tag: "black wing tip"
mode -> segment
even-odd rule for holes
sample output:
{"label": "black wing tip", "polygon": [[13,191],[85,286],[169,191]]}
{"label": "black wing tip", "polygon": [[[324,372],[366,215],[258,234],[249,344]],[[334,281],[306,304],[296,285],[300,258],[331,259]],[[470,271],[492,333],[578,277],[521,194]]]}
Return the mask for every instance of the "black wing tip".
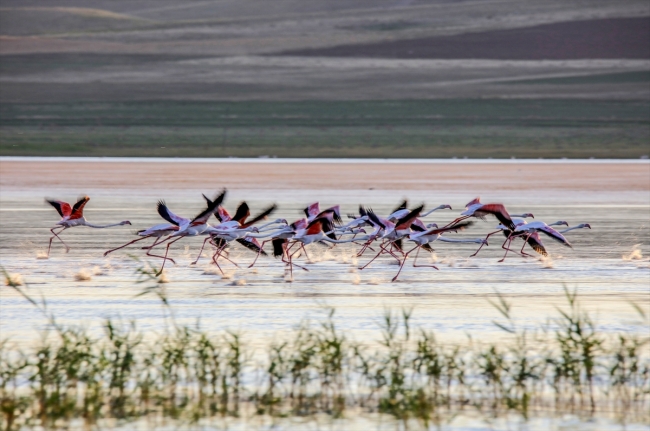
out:
{"label": "black wing tip", "polygon": [[377,216],[371,208],[367,208],[367,214],[370,220],[383,229],[387,228],[386,227],[385,224],[381,222]]}
{"label": "black wing tip", "polygon": [[406,215],[398,220],[395,224],[396,224],[396,226],[400,225],[404,223],[410,219],[414,217],[417,217],[424,208],[424,204],[421,204],[421,205],[412,210]]}
{"label": "black wing tip", "polygon": [[393,213],[408,208],[408,201],[409,200],[405,199],[391,212]]}
{"label": "black wing tip", "polygon": [[218,206],[222,204],[224,200],[227,193],[227,189],[225,187],[221,192],[215,199],[213,202],[216,202]]}
{"label": "black wing tip", "polygon": [[273,256],[276,258],[282,256],[284,252],[283,247],[283,245],[286,240],[281,238],[276,238],[272,240],[273,252]]}

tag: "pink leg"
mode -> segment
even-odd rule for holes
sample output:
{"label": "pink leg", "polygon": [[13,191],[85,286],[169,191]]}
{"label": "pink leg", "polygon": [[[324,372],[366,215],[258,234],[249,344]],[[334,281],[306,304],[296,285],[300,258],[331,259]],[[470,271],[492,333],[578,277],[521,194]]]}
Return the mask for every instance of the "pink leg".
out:
{"label": "pink leg", "polygon": [[272,241],[270,240],[266,240],[261,243],[260,248],[258,251],[257,255],[253,262],[248,266],[248,268],[252,268],[254,266],[260,255],[263,250],[264,245],[269,241]]}
{"label": "pink leg", "polygon": [[456,219],[444,226],[442,227],[445,228],[451,226],[457,223],[470,217],[472,216],[463,216]]}
{"label": "pink leg", "polygon": [[152,254],[151,252],[151,248],[152,248],[161,242],[159,236],[154,242],[151,246],[149,246],[146,254],[147,256],[159,258],[168,260],[172,262],[174,264],[176,264],[175,260],[171,259],[173,258],[168,258],[164,256]]}
{"label": "pink leg", "polygon": [[147,236],[142,237],[129,242],[119,247],[106,251],[103,256],[105,257],[109,254],[115,251],[123,248],[128,246],[129,245],[134,243],[151,237],[151,235],[147,235]]}
{"label": "pink leg", "polygon": [[[357,254],[357,257],[361,257],[365,252],[369,247],[370,249],[370,245],[375,239],[376,238],[372,238],[370,239],[364,243],[361,249]],[[373,252],[375,251],[371,249]]]}
{"label": "pink leg", "polygon": [[500,230],[489,233],[485,238],[485,240],[486,242],[481,244],[481,245],[474,254],[473,254],[468,257],[473,257],[477,255],[479,253],[483,246],[487,244],[487,241],[489,237],[497,233],[502,232],[501,230]]}
{"label": "pink leg", "polygon": [[217,249],[213,255],[212,260],[212,261],[218,268],[222,275],[224,274],[223,270],[222,269],[219,265],[218,262],[218,258],[222,256],[221,255],[220,251],[222,251],[224,247],[225,249],[226,244],[224,243],[225,244],[221,247],[217,247]]}
{"label": "pink leg", "polygon": [[418,258],[421,247],[418,247],[417,250],[416,255],[413,262],[413,267],[429,267],[438,270],[438,267],[434,265],[416,265],[417,259]]}
{"label": "pink leg", "polygon": [[[291,277],[292,275],[292,267],[295,266],[300,268],[308,272],[310,271],[306,268],[300,265],[293,263],[293,259],[294,255],[300,251],[300,248],[292,253],[290,255],[289,253],[290,247],[287,251],[288,259],[291,271]],[[303,247],[302,243],[300,243],[300,246]]]}
{"label": "pink leg", "polygon": [[532,234],[533,233],[529,233],[524,239],[524,242],[521,249],[519,253],[523,256],[528,257],[534,257],[534,256],[525,252],[524,253],[524,249],[527,244],[528,239],[529,239]]}
{"label": "pink leg", "polygon": [[[148,246],[142,247],[143,250],[150,249],[154,248],[154,247],[162,244],[167,241],[169,241],[172,237],[170,236],[168,236],[161,240],[160,239],[159,237],[152,245]],[[173,242],[177,240],[172,241]]]}
{"label": "pink leg", "polygon": [[392,282],[396,281],[396,280],[400,274],[403,268],[405,263],[408,258],[409,254],[416,249],[417,249],[420,247],[419,245],[405,254],[403,259],[401,262],[399,269],[397,273],[392,280]]}
{"label": "pink leg", "polygon": [[[385,244],[380,244],[380,249],[379,253],[376,254],[367,264],[360,268],[359,269],[359,270],[363,270],[382,254],[386,253],[389,254],[397,260],[400,261],[399,257],[396,256],[392,251],[393,250],[388,250],[385,248]],[[392,246],[392,241],[391,243],[391,248]]]}
{"label": "pink leg", "polygon": [[384,245],[384,250],[393,257],[397,260],[400,261],[400,259],[393,251],[393,249],[397,250],[402,256],[403,257],[405,255],[403,251],[401,249],[394,245],[394,242],[391,242],[390,245],[391,246],[390,249],[386,249]]}
{"label": "pink leg", "polygon": [[383,245],[380,246],[380,251],[368,262],[363,266],[359,268],[359,270],[363,270],[364,269],[380,256],[382,254],[386,251],[385,250],[383,247]]}
{"label": "pink leg", "polygon": [[[505,259],[509,251],[514,251],[509,248],[511,243],[514,238],[511,236],[507,238],[502,245],[502,249],[506,250],[506,251],[503,258],[497,262],[503,262]],[[508,245],[506,248],[505,244],[508,243]]]}
{"label": "pink leg", "polygon": [[[66,253],[69,252],[70,248],[58,235],[58,233],[60,233],[67,229],[67,227],[55,227],[50,230],[54,236],[50,238],[47,256],[49,257],[50,252],[52,243],[52,241],[55,237],[61,241],[66,248]],[[58,232],[54,232],[55,228],[56,230],[57,228],[61,228],[62,229]]]}
{"label": "pink leg", "polygon": [[218,248],[213,257],[213,261],[216,265],[216,259],[217,261],[220,257],[226,260],[231,263],[238,268],[239,268],[238,264],[231,260],[225,255],[224,256],[224,251],[228,244],[229,243],[224,243],[222,247]]}
{"label": "pink leg", "polygon": [[202,254],[204,248],[207,241],[211,240],[211,238],[209,235],[204,241],[199,253],[196,260],[190,264],[193,265],[197,264]]}
{"label": "pink leg", "polygon": [[304,244],[300,243],[300,247],[303,252],[304,252],[305,256],[306,257],[308,261],[313,262],[312,260],[307,253],[306,248],[305,250]]}
{"label": "pink leg", "polygon": [[[163,271],[164,267],[165,264],[168,259],[167,257],[169,249],[172,244],[185,237],[185,235],[182,235],[177,238],[167,243],[165,255],[163,258],[163,263],[160,270],[159,271],[156,275],[160,275]],[[153,248],[156,244],[155,242],[149,249]],[[159,256],[151,255],[149,253],[150,251],[146,254],[152,256],[157,257]]]}

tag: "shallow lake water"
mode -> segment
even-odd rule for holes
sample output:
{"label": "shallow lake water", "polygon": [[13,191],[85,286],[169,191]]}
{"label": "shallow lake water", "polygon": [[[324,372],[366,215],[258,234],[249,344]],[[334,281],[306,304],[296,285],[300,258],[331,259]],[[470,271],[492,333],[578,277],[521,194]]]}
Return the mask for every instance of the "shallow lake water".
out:
{"label": "shallow lake water", "polygon": [[[572,249],[545,239],[550,258],[523,258],[511,254],[502,264],[497,261],[503,256],[498,236],[477,257],[469,258],[476,244],[433,243],[435,254],[421,261],[435,262],[439,269],[415,268],[408,262],[398,282],[390,282],[398,268],[392,259],[384,256],[362,271],[357,269],[371,258],[372,252],[356,258],[357,245],[341,245],[330,249],[316,244],[308,247],[311,259],[298,258],[310,271],[295,270],[292,282],[279,260],[263,256],[252,270],[246,268],[256,255],[234,244],[230,256],[241,268],[225,263],[223,276],[205,259],[191,267],[203,238],[185,238],[169,250],[177,265],[167,264],[165,288],[177,321],[211,330],[237,329],[251,345],[265,345],[274,337],[280,337],[304,319],[318,320],[329,306],[336,309],[336,322],[349,338],[370,342],[379,338],[378,326],[385,309],[413,308],[413,325],[434,331],[443,342],[464,343],[469,333],[475,339],[491,339],[506,336],[492,322],[500,316],[488,301],[498,291],[512,302],[518,325],[533,329],[544,323],[565,304],[564,288],[577,289],[583,308],[592,313],[602,332],[644,331],[631,303],[650,311],[650,193],[647,189],[598,191],[555,188],[541,192],[524,184],[517,188],[507,187],[489,193],[490,200],[506,202],[511,213],[532,212],[541,221],[566,220],[569,224],[590,223],[592,227],[567,233]],[[164,198],[173,211],[189,217],[203,208],[201,193],[213,195],[223,186],[230,188],[225,207],[232,212],[240,201],[246,199],[254,213],[275,201],[279,210],[272,216],[296,220],[306,205],[319,199],[323,207],[340,203],[344,214],[354,213],[360,202],[385,216],[405,196],[414,205],[424,201],[428,207],[449,203],[455,209],[435,212],[424,221],[442,224],[453,220],[477,193],[405,187],[396,190],[384,189],[292,187],[284,183],[281,174],[268,180],[262,189],[234,185],[219,179],[187,189],[168,187],[163,179],[167,163],[160,163],[161,173],[147,184],[136,184],[128,188],[113,184],[115,176],[130,174],[111,172],[109,163],[103,165],[92,182],[61,180],[49,173],[37,188],[10,169],[21,163],[4,160],[0,201],[0,263],[9,273],[19,274],[28,285],[26,291],[37,299],[42,295],[60,323],[83,325],[99,332],[104,318],[134,320],[140,329],[159,332],[164,324],[161,302],[153,296],[137,296],[147,284],[137,284],[135,271],[141,264],[128,255],[145,256],[138,243],[104,258],[103,252],[135,238],[134,231],[162,222],[155,210],[156,200]],[[81,192],[92,196],[84,212],[91,222],[109,224],[128,218],[133,225],[100,230],[81,227],[67,230],[62,236],[72,248],[68,254],[55,240],[49,259],[42,259],[50,236],[48,229],[58,220],[57,212],[42,201],[44,196],[73,201]],[[26,346],[38,337],[46,323],[42,315],[22,297],[4,286],[0,290],[0,334]],[[457,236],[461,238],[481,238],[498,223],[489,217]],[[90,279],[79,282],[80,271]],[[548,164],[549,175],[553,175],[554,164]],[[256,165],[241,164],[249,170]],[[157,266],[161,260],[149,258]],[[376,169],[369,163],[364,169]]]}

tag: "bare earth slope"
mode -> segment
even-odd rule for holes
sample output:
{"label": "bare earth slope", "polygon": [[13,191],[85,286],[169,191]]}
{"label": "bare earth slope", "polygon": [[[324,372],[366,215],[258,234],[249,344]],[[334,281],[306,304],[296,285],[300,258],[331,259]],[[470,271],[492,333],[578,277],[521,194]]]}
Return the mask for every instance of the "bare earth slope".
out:
{"label": "bare earth slope", "polygon": [[[405,2],[356,0],[331,2],[286,0],[270,3],[266,1],[156,1],[6,0],[0,8],[0,155],[192,156],[371,157],[640,157],[648,155],[647,143],[650,139],[650,6],[647,1],[518,0]],[[287,116],[286,103],[311,103],[307,121]],[[492,113],[491,118],[476,118],[472,112],[475,104]],[[245,103],[246,109],[230,113],[232,102]],[[611,108],[594,116],[592,106]],[[441,109],[414,110],[427,103]],[[394,102],[393,113],[377,115]],[[410,121],[402,112],[416,112]]]}

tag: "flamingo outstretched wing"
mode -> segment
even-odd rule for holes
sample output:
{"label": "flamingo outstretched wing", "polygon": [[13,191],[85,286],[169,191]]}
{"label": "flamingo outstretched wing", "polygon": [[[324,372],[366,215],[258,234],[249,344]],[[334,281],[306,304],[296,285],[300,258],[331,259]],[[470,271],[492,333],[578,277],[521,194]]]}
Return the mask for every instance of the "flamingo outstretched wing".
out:
{"label": "flamingo outstretched wing", "polygon": [[533,234],[528,237],[527,242],[532,249],[539,254],[545,257],[549,255],[548,254],[537,232],[534,232]]}
{"label": "flamingo outstretched wing", "polygon": [[320,212],[319,206],[319,202],[316,202],[312,204],[302,210],[305,214],[307,218],[315,218]]}
{"label": "flamingo outstretched wing", "polygon": [[499,221],[503,225],[514,231],[516,228],[509,214],[504,205],[500,204],[487,204],[482,206],[474,212],[474,216],[481,218],[488,214],[495,216]]}
{"label": "flamingo outstretched wing", "polygon": [[[218,208],[222,203],[225,197],[226,191],[225,188],[222,192],[215,200],[208,203],[206,209],[204,210],[192,219],[191,222],[194,225],[202,224],[207,222],[210,217],[216,212]],[[206,201],[210,201],[207,198]]]}
{"label": "flamingo outstretched wing", "polygon": [[396,208],[392,210],[391,214],[404,209],[407,209],[408,203],[408,202],[405,198]]}
{"label": "flamingo outstretched wing", "polygon": [[380,227],[385,230],[386,229],[386,225],[374,212],[371,208],[366,209],[366,213],[368,216],[371,223],[378,227]]}
{"label": "flamingo outstretched wing", "polygon": [[256,223],[264,219],[271,214],[277,209],[277,205],[273,204],[251,220],[245,223],[242,223],[242,228],[245,228],[251,226]]}
{"label": "flamingo outstretched wing", "polygon": [[46,202],[53,206],[62,218],[69,217],[72,212],[72,208],[69,204],[69,203],[63,201],[51,200],[46,199]]}
{"label": "flamingo outstretched wing", "polygon": [[302,218],[295,221],[295,222],[290,225],[292,229],[296,230],[294,231],[302,230],[307,228],[308,224],[307,220],[304,218]]}
{"label": "flamingo outstretched wing", "polygon": [[556,241],[568,247],[572,248],[572,246],[568,241],[562,234],[551,227],[549,226],[543,226],[537,229],[537,230],[545,234]]}
{"label": "flamingo outstretched wing", "polygon": [[341,206],[337,205],[335,206],[324,210],[317,214],[316,218],[326,217],[331,219],[338,224],[342,223],[342,220],[340,216],[340,207]]}
{"label": "flamingo outstretched wing", "polygon": [[401,230],[405,229],[410,228],[411,225],[419,215],[423,209],[425,205],[420,205],[401,218],[396,222],[396,230]]}
{"label": "flamingo outstretched wing", "polygon": [[451,231],[456,232],[460,230],[462,231],[475,223],[471,221],[467,221],[465,222],[461,222],[448,226],[440,228],[435,227],[428,230],[422,235],[433,235]]}
{"label": "flamingo outstretched wing", "polygon": [[190,220],[186,218],[178,216],[170,211],[163,200],[159,200],[157,204],[157,210],[160,216],[167,221],[172,224],[179,226],[187,224]]}
{"label": "flamingo outstretched wing", "polygon": [[69,217],[71,219],[79,219],[83,217],[83,209],[86,204],[90,199],[88,196],[83,196],[78,199],[78,201],[73,205],[71,213]]}
{"label": "flamingo outstretched wing", "polygon": [[264,256],[267,256],[267,253],[261,248],[261,244],[258,242],[256,238],[246,237],[244,238],[240,238],[236,240],[239,244],[254,252],[259,253]]}

